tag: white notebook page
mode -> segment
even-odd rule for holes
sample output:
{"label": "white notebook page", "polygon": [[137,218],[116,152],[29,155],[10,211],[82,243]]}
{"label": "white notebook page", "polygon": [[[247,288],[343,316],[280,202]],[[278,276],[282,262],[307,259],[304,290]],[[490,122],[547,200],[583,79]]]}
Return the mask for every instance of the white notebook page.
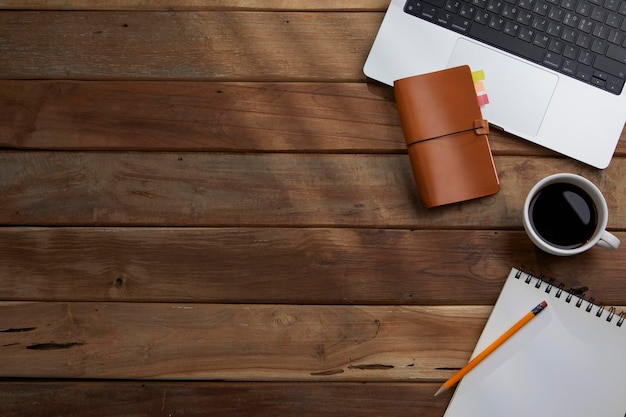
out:
{"label": "white notebook page", "polygon": [[626,323],[616,326],[620,318],[616,312],[608,323],[610,311],[573,296],[569,303],[565,302],[569,294],[565,291],[557,298],[558,287],[554,287],[546,294],[547,283],[514,268],[509,275],[474,351],[472,357],[480,352],[517,321],[542,301],[546,301],[548,306],[463,378],[457,387],[444,417],[626,417]]}

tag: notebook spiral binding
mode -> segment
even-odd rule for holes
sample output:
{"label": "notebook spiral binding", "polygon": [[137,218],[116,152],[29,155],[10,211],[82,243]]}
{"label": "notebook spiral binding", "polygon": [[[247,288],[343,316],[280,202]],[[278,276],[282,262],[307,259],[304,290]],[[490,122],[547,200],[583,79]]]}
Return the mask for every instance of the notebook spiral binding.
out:
{"label": "notebook spiral binding", "polygon": [[621,311],[618,315],[614,306],[607,307],[603,304],[595,304],[595,298],[585,299],[585,293],[576,291],[571,288],[568,290],[564,290],[564,284],[561,283],[555,286],[553,277],[548,279],[542,274],[536,275],[532,269],[527,272],[519,267],[515,277],[517,279],[523,279],[526,284],[531,285],[538,289],[544,288],[545,293],[550,294],[556,287],[556,291],[553,296],[558,299],[563,299],[566,303],[571,304],[573,299],[575,301],[574,305],[578,308],[584,307],[585,311],[601,319],[606,312],[606,321],[610,323],[617,317],[616,326],[621,327],[626,320],[626,311]]}

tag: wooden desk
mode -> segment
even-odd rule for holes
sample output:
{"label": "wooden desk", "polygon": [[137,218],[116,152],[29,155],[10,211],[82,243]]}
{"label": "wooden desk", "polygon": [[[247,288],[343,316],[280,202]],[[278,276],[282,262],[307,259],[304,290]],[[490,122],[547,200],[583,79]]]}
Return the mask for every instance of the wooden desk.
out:
{"label": "wooden desk", "polygon": [[82,1],[0,0],[0,307],[0,416],[58,415],[69,416],[234,416],[239,415],[442,416],[451,393],[432,399],[436,387],[466,362],[511,266],[525,265],[557,277],[609,305],[626,306],[625,248],[614,252],[597,248],[574,258],[556,258],[537,251],[521,230],[521,207],[526,193],[539,178],[560,171],[578,172],[594,181],[606,194],[610,210],[610,230],[626,242],[626,146],[623,135],[611,166],[602,172],[498,132],[489,136],[503,189],[493,197],[428,211],[421,208],[412,178],[391,89],[365,79],[361,69],[385,10],[386,0],[365,0],[264,2],[240,0]]}

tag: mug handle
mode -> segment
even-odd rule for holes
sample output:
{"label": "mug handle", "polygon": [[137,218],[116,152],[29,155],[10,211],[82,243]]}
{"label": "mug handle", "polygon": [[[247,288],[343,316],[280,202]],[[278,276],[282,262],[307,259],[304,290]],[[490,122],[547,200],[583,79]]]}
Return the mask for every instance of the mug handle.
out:
{"label": "mug handle", "polygon": [[602,234],[599,241],[596,243],[600,246],[607,249],[613,249],[613,250],[617,249],[620,245],[620,241],[616,236],[605,230]]}

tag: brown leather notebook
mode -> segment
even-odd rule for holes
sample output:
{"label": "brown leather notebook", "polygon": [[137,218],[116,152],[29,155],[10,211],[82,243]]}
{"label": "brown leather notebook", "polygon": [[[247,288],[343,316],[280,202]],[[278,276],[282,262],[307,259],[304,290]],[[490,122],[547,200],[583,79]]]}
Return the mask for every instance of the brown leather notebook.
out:
{"label": "brown leather notebook", "polygon": [[394,94],[413,172],[422,204],[427,208],[478,198],[497,193],[499,189],[499,181],[488,141],[488,122],[483,120],[474,85],[471,72],[467,65],[397,80],[394,84]]}

